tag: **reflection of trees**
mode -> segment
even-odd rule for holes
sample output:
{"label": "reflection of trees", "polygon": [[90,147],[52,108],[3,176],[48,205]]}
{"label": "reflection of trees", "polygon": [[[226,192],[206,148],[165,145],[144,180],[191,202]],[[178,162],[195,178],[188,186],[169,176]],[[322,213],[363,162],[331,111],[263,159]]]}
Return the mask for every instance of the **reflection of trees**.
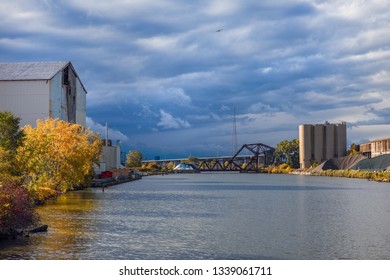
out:
{"label": "reflection of trees", "polygon": [[67,259],[78,258],[82,252],[89,247],[89,240],[95,238],[96,229],[90,228],[93,224],[97,224],[90,220],[94,218],[91,212],[95,211],[99,203],[96,197],[96,191],[88,190],[69,192],[51,201],[49,201],[43,206],[38,207],[37,210],[43,223],[48,224],[49,228],[47,238],[43,239],[41,246],[50,251],[55,251],[55,253],[50,253],[57,259]]}

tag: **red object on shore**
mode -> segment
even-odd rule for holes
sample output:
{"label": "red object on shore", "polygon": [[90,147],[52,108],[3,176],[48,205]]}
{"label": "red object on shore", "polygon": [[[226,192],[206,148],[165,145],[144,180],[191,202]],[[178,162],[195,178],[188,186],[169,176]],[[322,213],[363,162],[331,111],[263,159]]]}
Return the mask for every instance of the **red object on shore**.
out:
{"label": "red object on shore", "polygon": [[113,177],[113,173],[110,171],[105,171],[103,172],[102,172],[100,176],[102,179],[107,178],[111,178]]}

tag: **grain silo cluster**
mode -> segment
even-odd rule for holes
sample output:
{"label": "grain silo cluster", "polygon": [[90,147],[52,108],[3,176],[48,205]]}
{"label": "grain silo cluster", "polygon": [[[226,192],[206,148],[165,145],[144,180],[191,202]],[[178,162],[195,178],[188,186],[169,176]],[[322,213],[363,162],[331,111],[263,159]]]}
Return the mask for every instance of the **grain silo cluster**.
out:
{"label": "grain silo cluster", "polygon": [[308,168],[315,163],[321,163],[326,160],[332,159],[345,156],[346,152],[346,123],[344,122],[336,124],[331,124],[327,122],[323,124],[303,124],[299,126],[299,141],[300,145],[299,149],[300,165],[301,168]]}

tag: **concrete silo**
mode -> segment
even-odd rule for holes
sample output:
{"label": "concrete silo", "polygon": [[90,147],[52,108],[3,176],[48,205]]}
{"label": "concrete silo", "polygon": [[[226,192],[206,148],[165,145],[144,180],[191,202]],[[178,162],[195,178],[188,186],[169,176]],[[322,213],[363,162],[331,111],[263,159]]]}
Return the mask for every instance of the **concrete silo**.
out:
{"label": "concrete silo", "polygon": [[300,164],[301,168],[309,168],[315,161],[319,164],[327,160],[345,156],[346,152],[346,123],[344,122],[337,124],[331,124],[327,122],[324,124],[304,124],[299,126],[299,148]]}
{"label": "concrete silo", "polygon": [[319,164],[325,160],[325,148],[324,144],[325,138],[324,136],[325,132],[325,128],[323,124],[315,124],[314,127],[314,160]]}
{"label": "concrete silo", "polygon": [[336,157],[342,157],[346,155],[347,148],[346,139],[346,124],[347,123],[343,122],[339,124],[336,124],[336,141],[337,145],[336,146],[337,148]]}
{"label": "concrete silo", "polygon": [[304,124],[299,126],[299,153],[300,167],[302,168],[306,168],[310,167],[312,163],[313,153],[313,126],[308,124]]}
{"label": "concrete silo", "polygon": [[327,160],[335,158],[335,142],[336,144],[335,137],[335,125],[333,124],[326,123],[325,126],[325,160]]}

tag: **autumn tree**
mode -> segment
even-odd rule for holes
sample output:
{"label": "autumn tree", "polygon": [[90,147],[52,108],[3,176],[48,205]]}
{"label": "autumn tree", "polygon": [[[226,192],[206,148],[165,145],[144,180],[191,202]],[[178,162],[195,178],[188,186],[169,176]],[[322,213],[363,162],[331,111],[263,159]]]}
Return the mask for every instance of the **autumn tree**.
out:
{"label": "autumn tree", "polygon": [[130,168],[141,167],[142,163],[142,157],[143,157],[141,152],[137,150],[131,150],[126,156],[126,167]]}
{"label": "autumn tree", "polygon": [[171,161],[166,165],[166,169],[171,170],[173,170],[175,168],[175,164]]}
{"label": "autumn tree", "polygon": [[274,154],[275,158],[278,163],[286,163],[293,168],[299,168],[299,141],[298,139],[294,139],[290,141],[288,140],[283,140],[279,143],[277,145]]}
{"label": "autumn tree", "polygon": [[147,170],[152,170],[150,171],[154,170],[158,170],[161,169],[161,166],[156,163],[158,162],[149,162],[146,167]]}
{"label": "autumn tree", "polygon": [[41,200],[48,196],[54,195],[65,192],[72,189],[76,185],[81,185],[85,183],[88,176],[92,169],[93,165],[97,163],[102,150],[102,141],[98,135],[83,127],[77,124],[72,124],[56,119],[47,119],[44,121],[38,119],[36,128],[29,126],[24,127],[23,131],[26,136],[24,143],[18,148],[17,161],[22,171],[22,175],[28,188],[36,200]]}
{"label": "autumn tree", "polygon": [[357,144],[353,143],[352,143],[349,150],[347,151],[347,155],[355,155],[360,154],[359,147]]}
{"label": "autumn tree", "polygon": [[199,160],[197,157],[190,156],[189,158],[182,160],[181,161],[182,163],[191,164],[198,164]]}

